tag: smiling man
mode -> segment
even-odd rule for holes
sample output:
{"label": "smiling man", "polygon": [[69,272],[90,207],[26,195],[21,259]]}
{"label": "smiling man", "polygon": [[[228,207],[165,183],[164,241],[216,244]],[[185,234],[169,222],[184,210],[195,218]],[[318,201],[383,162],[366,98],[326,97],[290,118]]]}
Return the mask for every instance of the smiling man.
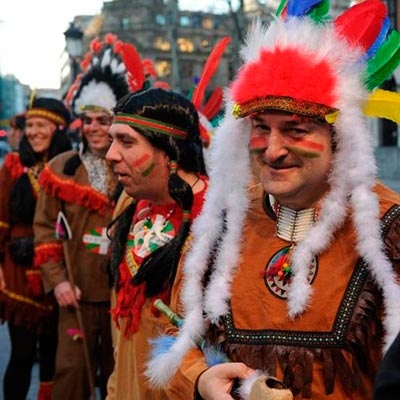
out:
{"label": "smiling man", "polygon": [[[147,375],[154,384],[163,386],[172,399],[261,399],[253,393],[268,393],[267,387],[258,391],[259,376],[274,375],[290,389],[294,399],[371,400],[373,382],[382,354],[400,329],[399,253],[400,196],[377,181],[374,151],[363,112],[369,93],[385,79],[379,66],[386,65],[388,75],[398,64],[398,58],[388,59],[400,49],[399,32],[389,31],[386,5],[378,0],[365,0],[347,10],[334,21],[325,16],[327,2],[283,1],[276,18],[268,28],[255,22],[241,52],[245,61],[227,91],[226,114],[215,135],[209,190],[204,208],[193,229],[193,243],[182,269],[178,269],[176,280],[183,282],[183,288],[174,287],[171,308],[183,315],[184,323],[178,336],[166,349],[158,346],[148,365]],[[249,189],[250,170],[259,183]],[[225,356],[214,357],[217,349]]]}

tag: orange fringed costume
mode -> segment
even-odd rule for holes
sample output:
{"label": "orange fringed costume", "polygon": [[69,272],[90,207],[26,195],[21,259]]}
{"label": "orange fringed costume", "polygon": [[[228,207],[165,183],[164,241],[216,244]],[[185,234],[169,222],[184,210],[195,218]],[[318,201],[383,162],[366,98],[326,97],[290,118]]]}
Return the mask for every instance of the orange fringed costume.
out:
{"label": "orange fringed costume", "polygon": [[[308,308],[300,317],[293,321],[287,318],[286,300],[279,296],[283,293],[272,285],[268,287],[265,274],[266,267],[276,252],[288,243],[275,236],[276,223],[262,208],[261,187],[257,185],[252,192],[258,192],[251,201],[243,233],[247,238],[238,269],[233,279],[230,312],[219,327],[212,325],[206,335],[209,342],[220,345],[231,360],[244,362],[251,368],[264,370],[282,380],[295,394],[295,399],[310,398],[314,400],[330,399],[335,400],[351,399],[356,400],[372,399],[372,385],[381,358],[382,344],[382,297],[361,259],[355,250],[354,229],[349,218],[338,232],[329,249],[317,257],[317,267],[313,283],[314,294]],[[379,196],[382,222],[382,232],[387,252],[398,274],[400,270],[400,195],[379,184],[376,189]],[[167,395],[175,400],[185,400],[194,397],[196,378],[207,368],[203,355],[199,350],[193,349],[186,355],[180,368],[168,386]],[[179,311],[179,303],[176,296],[182,283],[182,273],[180,269],[176,278],[171,308]],[[251,312],[257,307],[257,313]]]}

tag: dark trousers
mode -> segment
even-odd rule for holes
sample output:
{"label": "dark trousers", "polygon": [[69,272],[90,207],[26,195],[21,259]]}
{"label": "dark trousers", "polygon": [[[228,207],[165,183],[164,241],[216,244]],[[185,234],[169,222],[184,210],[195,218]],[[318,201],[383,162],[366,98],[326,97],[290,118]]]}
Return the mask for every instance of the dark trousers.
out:
{"label": "dark trousers", "polygon": [[[75,309],[62,307],[59,312],[58,335],[58,346],[56,360],[56,370],[52,395],[54,400],[87,400],[90,396],[90,389],[87,368],[84,355],[83,339],[75,337],[72,333],[79,329],[78,322]],[[91,372],[94,381],[99,376],[98,383],[100,387],[101,398],[106,398],[106,387],[109,376],[113,370],[114,362],[111,337],[110,304],[106,303],[80,303],[80,310],[84,326],[85,338],[89,353]]]}
{"label": "dark trousers", "polygon": [[16,326],[11,322],[8,322],[8,327],[11,344],[11,350],[10,359],[4,375],[4,384],[3,386],[4,400],[25,400],[30,386],[32,369],[38,355],[40,381],[45,382],[53,381],[55,366],[55,358],[57,343],[57,335],[40,335],[31,332],[22,327]]}

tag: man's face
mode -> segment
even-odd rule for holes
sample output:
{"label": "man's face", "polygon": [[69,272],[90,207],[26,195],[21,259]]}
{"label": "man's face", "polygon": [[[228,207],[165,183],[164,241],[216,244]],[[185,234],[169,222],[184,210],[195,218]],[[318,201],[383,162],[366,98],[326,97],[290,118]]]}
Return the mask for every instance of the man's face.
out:
{"label": "man's face", "polygon": [[275,111],[269,111],[251,116],[251,130],[249,147],[253,171],[257,179],[261,182],[266,193],[273,195],[281,204],[297,210],[312,207],[320,200],[329,189],[327,178],[332,165],[333,156],[331,138],[331,131],[328,125],[315,120],[287,113]]}
{"label": "man's face", "polygon": [[146,199],[151,200],[155,203],[160,203],[165,202],[168,196],[168,181],[169,177],[168,158],[164,152],[152,146],[147,139],[133,128],[127,125],[119,124],[112,124],[109,133],[112,142],[105,158],[113,163],[114,172],[127,193],[136,199]]}
{"label": "man's face", "polygon": [[109,141],[108,132],[112,119],[110,115],[105,112],[91,111],[86,111],[81,118],[82,120],[82,132],[88,143],[89,148],[93,154],[103,155],[107,152],[109,145]]}
{"label": "man's face", "polygon": [[26,120],[25,132],[28,140],[33,149],[34,152],[46,155],[49,148],[54,133],[57,128],[54,123],[45,118],[39,117],[31,117]]}

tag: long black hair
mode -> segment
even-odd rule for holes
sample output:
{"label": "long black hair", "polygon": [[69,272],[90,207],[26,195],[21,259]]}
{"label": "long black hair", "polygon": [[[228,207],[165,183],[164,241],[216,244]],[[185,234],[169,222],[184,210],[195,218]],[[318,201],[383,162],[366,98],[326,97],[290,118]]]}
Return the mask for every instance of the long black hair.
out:
{"label": "long black hair", "polygon": [[[141,134],[155,147],[164,151],[171,161],[177,162],[178,166],[187,172],[191,172],[201,175],[205,175],[205,166],[199,128],[199,121],[197,112],[191,102],[182,96],[176,93],[157,88],[153,88],[132,93],[123,97],[116,105],[114,113],[134,114],[176,126],[188,133],[188,138],[180,139],[161,133],[146,129],[136,128],[134,129]],[[174,279],[182,247],[190,231],[190,223],[189,219],[183,219],[181,226],[175,237],[165,245],[155,250],[144,259],[138,271],[131,281],[136,286],[146,281],[146,295],[150,297],[160,293],[166,285],[171,284]],[[133,203],[121,214],[117,221],[113,221],[110,225],[116,224],[113,230],[113,241],[110,262],[111,282],[115,285],[118,279],[118,268],[124,254],[126,241],[129,230],[136,207],[136,203]],[[193,194],[192,189],[175,171],[171,171],[169,178],[168,185],[170,196],[186,211],[190,211],[193,204]]]}

